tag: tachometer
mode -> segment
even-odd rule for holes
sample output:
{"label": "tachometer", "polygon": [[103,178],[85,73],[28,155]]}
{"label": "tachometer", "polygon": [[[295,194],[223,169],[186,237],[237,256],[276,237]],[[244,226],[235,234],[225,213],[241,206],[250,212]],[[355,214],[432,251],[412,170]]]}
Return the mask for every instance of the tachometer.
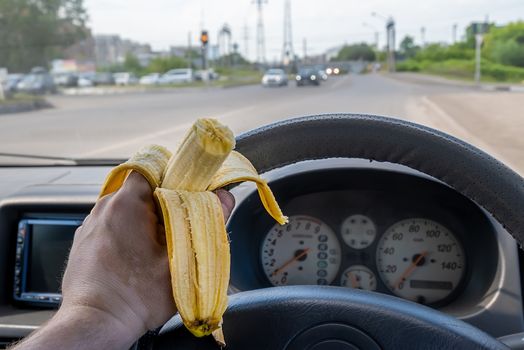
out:
{"label": "tachometer", "polygon": [[273,285],[329,285],[334,279],[340,267],[340,243],[331,228],[321,221],[315,218],[307,216],[293,216],[289,218],[289,223],[283,226],[277,224],[268,232],[262,244],[261,261],[266,276]]}
{"label": "tachometer", "polygon": [[452,232],[437,222],[421,218],[414,218],[397,222],[388,229],[381,238],[377,246],[377,267],[383,281],[390,290],[398,296],[424,304],[430,304],[443,300],[453,292],[459,284],[465,271],[465,259],[462,246]]}

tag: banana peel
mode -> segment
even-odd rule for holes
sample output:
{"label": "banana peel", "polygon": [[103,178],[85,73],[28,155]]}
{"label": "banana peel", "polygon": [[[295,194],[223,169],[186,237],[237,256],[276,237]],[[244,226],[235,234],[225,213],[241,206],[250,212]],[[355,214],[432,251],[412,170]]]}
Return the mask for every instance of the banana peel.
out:
{"label": "banana peel", "polygon": [[227,307],[227,294],[230,272],[230,248],[220,201],[213,191],[233,183],[251,181],[255,183],[264,208],[277,222],[284,225],[287,221],[266,181],[262,179],[247,158],[233,150],[236,141],[231,130],[214,119],[198,119],[187,133],[176,153],[172,153],[164,147],[156,145],[147,146],[136,153],[127,161],[117,166],[109,173],[100,193],[100,197],[115,192],[120,188],[131,171],[136,171],[146,178],[154,192],[165,228],[166,240],[173,295],[176,306],[186,328],[195,336],[200,337],[212,334],[219,344],[225,345],[222,329],[222,317]]}

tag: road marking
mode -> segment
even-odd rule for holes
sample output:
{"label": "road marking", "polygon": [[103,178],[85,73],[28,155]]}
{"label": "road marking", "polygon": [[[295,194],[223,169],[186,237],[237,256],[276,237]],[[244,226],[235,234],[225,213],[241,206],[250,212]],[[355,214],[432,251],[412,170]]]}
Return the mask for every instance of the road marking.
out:
{"label": "road marking", "polygon": [[[434,111],[437,115],[448,127],[450,131],[440,130],[449,133],[453,132],[456,136],[454,136],[479,148],[506,165],[512,169],[518,169],[510,161],[497,152],[489,145],[476,136],[474,135],[449,114],[434,102],[429,99],[425,94],[422,98],[422,103],[426,105],[429,109]],[[430,125],[428,126],[436,128]]]}
{"label": "road marking", "polygon": [[349,80],[350,74],[346,74],[348,75],[341,76],[339,80],[334,82],[330,87],[330,89],[334,89],[338,88],[345,82]]}
{"label": "road marking", "polygon": [[[173,133],[180,131],[189,129],[193,123],[193,121],[180,124],[169,129],[165,129],[144,135],[124,141],[99,148],[82,154],[77,157],[80,158],[87,158],[92,157],[95,155],[103,154],[112,151],[130,146],[147,143],[144,141],[149,141]],[[217,115],[216,118],[222,121],[228,119],[237,114],[240,113],[255,109],[254,105],[248,107],[240,108],[229,112]]]}

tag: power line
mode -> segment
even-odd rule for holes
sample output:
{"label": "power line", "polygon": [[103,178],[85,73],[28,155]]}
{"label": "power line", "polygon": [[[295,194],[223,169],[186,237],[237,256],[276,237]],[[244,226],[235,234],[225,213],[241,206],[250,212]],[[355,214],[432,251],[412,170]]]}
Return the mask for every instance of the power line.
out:
{"label": "power line", "polygon": [[257,19],[257,44],[256,48],[257,58],[257,62],[262,63],[266,63],[265,52],[265,43],[264,32],[263,9],[263,4],[267,3],[267,0],[254,0],[257,6],[257,10],[258,14]]}
{"label": "power line", "polygon": [[292,34],[291,10],[291,0],[286,0],[284,7],[284,39],[282,56],[282,60],[285,65],[289,64],[294,58]]}

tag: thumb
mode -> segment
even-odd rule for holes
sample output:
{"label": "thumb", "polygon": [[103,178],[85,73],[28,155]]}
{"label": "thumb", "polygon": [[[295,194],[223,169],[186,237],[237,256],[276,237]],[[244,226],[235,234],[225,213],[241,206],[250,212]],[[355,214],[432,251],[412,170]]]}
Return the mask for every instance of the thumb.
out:
{"label": "thumb", "polygon": [[135,171],[131,171],[120,190],[122,192],[130,192],[138,196],[142,199],[151,199],[153,192],[149,183],[144,176],[139,173]]}
{"label": "thumb", "polygon": [[227,221],[235,205],[235,199],[233,195],[228,191],[221,189],[220,189],[216,191],[216,194],[221,202],[224,215],[224,220]]}

